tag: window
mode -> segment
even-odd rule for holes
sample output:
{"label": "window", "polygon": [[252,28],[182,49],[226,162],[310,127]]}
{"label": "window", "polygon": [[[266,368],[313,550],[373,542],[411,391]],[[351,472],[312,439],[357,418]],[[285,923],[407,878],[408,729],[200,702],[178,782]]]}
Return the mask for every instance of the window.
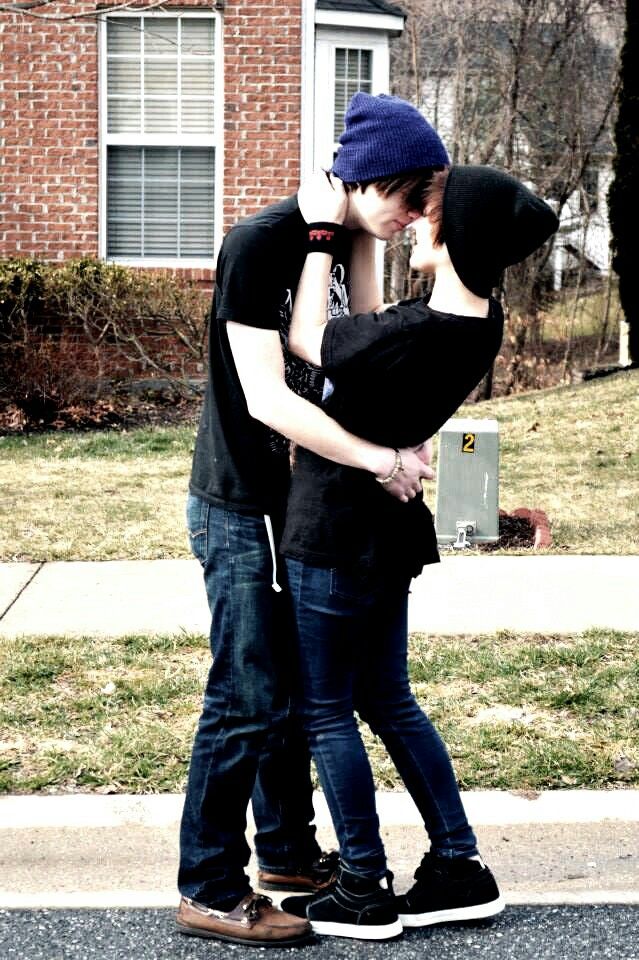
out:
{"label": "window", "polygon": [[108,259],[167,262],[213,258],[214,246],[216,150],[216,18],[211,15],[166,15],[110,16],[106,22],[103,57],[104,184],[104,252]]}
{"label": "window", "polygon": [[341,48],[335,48],[335,83],[334,106],[334,141],[338,140],[343,130],[345,113],[349,102],[353,95],[358,92],[372,93],[372,51],[363,49]]}
{"label": "window", "polygon": [[359,91],[374,94],[388,91],[389,65],[388,42],[385,34],[368,29],[345,29],[318,25],[316,29],[315,58],[315,81],[313,147],[313,168],[330,166],[343,129],[345,112],[353,95]]}

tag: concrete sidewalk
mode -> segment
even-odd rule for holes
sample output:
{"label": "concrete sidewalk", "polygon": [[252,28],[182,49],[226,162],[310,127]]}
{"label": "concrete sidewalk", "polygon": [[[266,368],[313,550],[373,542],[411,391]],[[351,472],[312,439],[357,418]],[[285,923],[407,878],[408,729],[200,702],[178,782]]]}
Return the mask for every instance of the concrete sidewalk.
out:
{"label": "concrete sidewalk", "polygon": [[[177,834],[182,798],[176,795],[147,797],[78,795],[0,797],[0,907],[50,907],[173,906],[176,902]],[[463,797],[486,859],[492,864],[509,903],[639,903],[639,790],[605,791],[568,791],[518,796],[505,792],[470,792]],[[596,626],[639,631],[639,556],[446,556],[414,582],[409,605],[409,629],[445,634],[489,632],[502,629],[525,632],[573,633]],[[199,566],[195,560],[21,563],[0,563],[0,638],[23,634],[119,636],[129,633],[209,632],[209,620]],[[425,844],[416,809],[405,793],[380,794],[380,815],[390,863],[396,874],[398,890],[406,889]],[[317,797],[318,834],[324,847],[336,845],[322,796]]]}
{"label": "concrete sidewalk", "polygon": [[[183,801],[182,795],[138,796],[72,796],[0,797],[0,908],[157,907],[173,906],[177,903],[176,883],[178,827]],[[463,794],[465,807],[477,833],[483,855],[496,873],[508,904],[639,903],[639,791],[591,791],[577,790],[523,795],[497,791],[474,791]],[[395,874],[397,891],[407,889],[425,847],[425,837],[416,808],[405,793],[378,793],[378,807],[389,863]],[[325,849],[336,846],[324,798],[316,793],[315,804],[319,839]],[[250,871],[255,883],[255,864],[252,859]],[[253,831],[251,823],[246,836],[250,843]]]}
{"label": "concrete sidewalk", "polygon": [[[523,632],[573,633],[600,626],[629,631],[639,630],[639,556],[444,556],[441,564],[430,566],[413,584],[409,608],[409,629],[451,635],[508,629]],[[129,633],[170,633],[180,631],[208,633],[209,619],[199,566],[195,560],[20,563],[0,563],[0,637],[28,634],[80,634],[120,636]]]}

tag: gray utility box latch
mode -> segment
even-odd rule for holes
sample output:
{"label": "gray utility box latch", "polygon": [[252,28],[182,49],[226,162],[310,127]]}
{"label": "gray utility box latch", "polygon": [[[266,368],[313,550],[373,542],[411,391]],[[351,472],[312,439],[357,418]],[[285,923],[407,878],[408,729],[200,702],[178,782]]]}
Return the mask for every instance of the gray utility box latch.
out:
{"label": "gray utility box latch", "polygon": [[438,543],[452,543],[455,549],[462,549],[472,543],[496,542],[499,538],[499,495],[498,491],[499,453],[498,422],[492,419],[476,419],[452,418],[443,425],[439,434],[435,523]]}

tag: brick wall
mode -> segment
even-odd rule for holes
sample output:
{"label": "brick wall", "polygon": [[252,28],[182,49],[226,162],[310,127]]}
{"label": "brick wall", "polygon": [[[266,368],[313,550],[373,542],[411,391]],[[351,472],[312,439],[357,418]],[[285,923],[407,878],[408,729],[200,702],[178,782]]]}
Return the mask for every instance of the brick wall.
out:
{"label": "brick wall", "polygon": [[[52,260],[98,254],[98,75],[96,23],[77,16],[96,10],[95,0],[76,0],[72,3],[54,2],[41,10],[60,17],[73,13],[76,19],[59,22],[0,12],[0,93],[3,122],[0,173],[4,206],[0,226],[0,256],[35,255]],[[224,231],[237,219],[294,191],[298,185],[301,87],[301,0],[225,0],[223,12],[224,35],[225,111]],[[213,0],[169,0],[162,7],[214,9]]]}
{"label": "brick wall", "polygon": [[[96,253],[98,224],[97,81],[96,26],[91,20],[60,23],[5,13],[0,15],[1,28],[2,150],[0,165],[5,208],[0,229],[0,256],[37,254],[54,260]],[[77,0],[72,4],[53,4],[48,10],[63,15],[72,11],[81,13],[95,8],[96,4]]]}
{"label": "brick wall", "polygon": [[301,118],[301,0],[254,0],[250,2],[232,2],[228,1],[224,7],[225,85],[225,172],[224,181],[225,203],[224,226],[225,230],[241,215],[253,212],[266,203],[279,199],[295,191],[299,183],[300,164],[299,150]]}

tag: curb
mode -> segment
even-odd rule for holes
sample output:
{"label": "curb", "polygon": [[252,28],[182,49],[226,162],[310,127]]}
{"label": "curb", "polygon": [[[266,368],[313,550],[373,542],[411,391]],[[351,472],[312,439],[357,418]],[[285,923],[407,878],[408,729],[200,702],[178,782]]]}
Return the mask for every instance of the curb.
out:
{"label": "curb", "polygon": [[[184,798],[183,794],[134,795],[126,794],[100,795],[92,794],[47,795],[13,795],[0,797],[0,829],[75,828],[83,830],[130,825],[159,827],[172,825],[180,820]],[[583,824],[613,821],[639,823],[639,789],[609,791],[563,790],[542,792],[462,791],[462,799],[470,821],[475,826],[495,826],[537,824]],[[381,823],[388,826],[419,826],[422,822],[414,803],[405,791],[378,791],[377,806]],[[317,791],[313,794],[317,827],[330,826],[331,820],[323,794]]]}

